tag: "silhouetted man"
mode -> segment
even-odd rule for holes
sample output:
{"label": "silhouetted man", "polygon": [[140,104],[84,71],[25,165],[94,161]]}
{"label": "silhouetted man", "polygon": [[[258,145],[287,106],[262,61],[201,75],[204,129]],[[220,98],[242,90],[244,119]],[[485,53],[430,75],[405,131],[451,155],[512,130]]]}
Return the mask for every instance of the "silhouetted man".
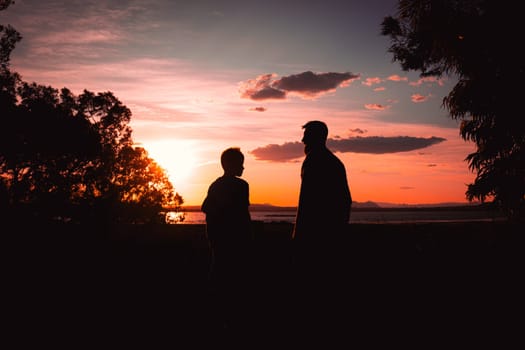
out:
{"label": "silhouetted man", "polygon": [[328,134],[328,129],[325,123],[321,121],[310,121],[303,126],[304,133],[302,140],[306,156],[303,162],[301,170],[301,183],[298,207],[293,235],[294,240],[316,245],[321,244],[333,244],[332,239],[336,237],[346,228],[350,218],[352,200],[344,164],[325,146]]}
{"label": "silhouetted man", "polygon": [[310,121],[303,125],[304,133],[302,140],[305,146],[304,150],[306,155],[301,168],[301,184],[295,224],[292,236],[293,240],[295,276],[295,299],[298,324],[302,324],[301,328],[327,326],[332,315],[329,309],[335,307],[336,299],[335,294],[340,293],[346,273],[341,269],[341,264],[344,260],[345,248],[343,235],[349,224],[352,200],[344,164],[326,147],[328,129],[325,123],[320,121]]}

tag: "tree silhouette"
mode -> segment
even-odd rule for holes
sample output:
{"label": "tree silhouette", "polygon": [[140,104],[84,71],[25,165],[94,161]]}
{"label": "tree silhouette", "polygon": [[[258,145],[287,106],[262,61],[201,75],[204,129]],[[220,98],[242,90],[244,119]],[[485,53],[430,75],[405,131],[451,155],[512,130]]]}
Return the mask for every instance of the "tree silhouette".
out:
{"label": "tree silhouette", "polygon": [[[22,36],[11,26],[0,26],[0,101],[2,126],[0,133],[0,205],[4,212],[13,217],[71,220],[79,222],[103,221],[148,222],[158,220],[165,206],[177,211],[183,202],[182,196],[176,193],[165,172],[148,154],[144,148],[133,146],[132,130],[129,124],[132,112],[110,92],[94,93],[86,90],[77,97],[65,87],[60,92],[53,87],[24,82],[17,73],[12,73],[9,69],[10,53]],[[1,1],[0,10],[7,8],[12,2]]]}
{"label": "tree silhouette", "polygon": [[443,105],[449,112],[450,117],[461,121],[460,134],[464,140],[476,143],[476,151],[465,157],[470,169],[477,173],[474,182],[467,187],[466,196],[469,201],[476,199],[483,201],[490,199],[507,213],[509,218],[523,218],[525,201],[525,124],[522,120],[523,112],[520,103],[522,89],[517,89],[515,82],[521,81],[525,75],[525,54],[513,47],[523,40],[519,29],[521,12],[516,3],[511,1],[472,0],[399,0],[397,17],[386,16],[382,23],[382,34],[390,37],[392,44],[389,49],[393,56],[393,61],[398,61],[404,71],[420,71],[421,76],[441,76],[446,74],[457,78],[457,83],[443,101]]}

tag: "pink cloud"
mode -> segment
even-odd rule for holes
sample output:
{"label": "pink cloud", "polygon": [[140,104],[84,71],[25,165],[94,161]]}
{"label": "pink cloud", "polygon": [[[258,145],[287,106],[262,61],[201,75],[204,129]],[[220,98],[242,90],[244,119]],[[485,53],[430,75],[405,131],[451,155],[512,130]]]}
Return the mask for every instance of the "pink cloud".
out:
{"label": "pink cloud", "polygon": [[403,81],[408,81],[408,78],[406,77],[402,77],[398,75],[392,75],[388,77],[387,80],[398,82]]}
{"label": "pink cloud", "polygon": [[426,101],[432,95],[423,96],[425,95],[417,94],[413,94],[411,97],[412,102],[417,103],[421,103]]}
{"label": "pink cloud", "polygon": [[374,78],[369,78],[365,79],[362,83],[363,85],[370,86],[378,84],[382,82],[382,80],[381,79],[377,77],[372,77]]}
{"label": "pink cloud", "polygon": [[38,37],[33,41],[36,43],[46,45],[59,45],[72,44],[76,45],[81,44],[88,44],[108,42],[116,42],[124,38],[117,32],[109,30],[94,30],[90,29],[88,30],[68,30],[60,32],[53,32],[43,36]]}
{"label": "pink cloud", "polygon": [[386,109],[389,107],[378,104],[365,104],[364,107],[369,110],[377,110],[381,111]]}
{"label": "pink cloud", "polygon": [[424,77],[422,78],[421,78],[415,82],[410,82],[409,85],[414,86],[419,86],[423,84],[423,83],[432,84],[438,84],[439,86],[443,86],[444,84],[444,79],[440,79],[436,77]]}

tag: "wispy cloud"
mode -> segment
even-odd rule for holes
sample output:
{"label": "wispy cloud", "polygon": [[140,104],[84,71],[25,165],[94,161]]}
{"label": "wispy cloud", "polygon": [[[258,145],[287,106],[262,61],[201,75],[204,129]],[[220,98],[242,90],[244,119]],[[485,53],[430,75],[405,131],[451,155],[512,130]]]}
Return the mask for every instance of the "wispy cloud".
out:
{"label": "wispy cloud", "polygon": [[392,75],[388,77],[387,80],[397,82],[404,81],[408,81],[408,78],[406,77],[402,77],[398,75]]}
{"label": "wispy cloud", "polygon": [[431,95],[430,94],[426,96],[419,94],[416,93],[416,94],[411,95],[411,98],[412,102],[417,103],[425,102],[426,101],[429,99]]}
{"label": "wispy cloud", "polygon": [[414,82],[410,82],[409,85],[414,86],[419,86],[425,83],[430,84],[428,85],[436,84],[440,86],[443,86],[444,84],[444,79],[435,77],[423,77]]}
{"label": "wispy cloud", "polygon": [[367,78],[363,81],[362,82],[363,85],[370,86],[374,85],[379,84],[382,82],[382,79],[378,77],[370,77],[372,78]]}
{"label": "wispy cloud", "polygon": [[[357,153],[380,154],[394,153],[411,151],[424,148],[446,141],[444,138],[432,136],[428,138],[404,136],[387,137],[377,136],[364,137],[358,136],[344,139],[334,138],[327,139],[327,147],[333,151],[342,153],[349,152]],[[253,155],[258,160],[274,162],[286,162],[297,161],[297,159],[304,156],[304,145],[300,142],[287,142],[281,145],[275,144],[271,144],[251,150],[249,153]]]}
{"label": "wispy cloud", "polygon": [[21,31],[24,37],[24,45],[29,55],[38,57],[39,61],[46,60],[56,63],[62,59],[89,60],[106,57],[117,53],[117,48],[121,48],[134,38],[127,29],[132,28],[136,30],[140,22],[137,18],[146,9],[146,5],[115,6],[107,2],[89,1],[80,2],[21,2],[16,4],[16,9],[28,14],[18,19],[14,26]]}
{"label": "wispy cloud", "polygon": [[312,99],[329,92],[334,92],[336,88],[348,86],[354,80],[359,79],[359,75],[348,72],[342,73],[333,72],[323,73],[316,73],[309,71],[297,74],[286,76],[279,79],[277,74],[273,73],[264,74],[257,77],[240,83],[239,91],[242,98],[251,99],[256,101],[273,99],[282,100],[287,98],[290,93],[298,95],[304,99]]}
{"label": "wispy cloud", "polygon": [[261,112],[265,112],[267,109],[264,107],[255,107],[248,109],[251,111]]}
{"label": "wispy cloud", "polygon": [[388,106],[386,106],[379,104],[366,104],[364,105],[365,109],[372,110],[382,111],[388,108]]}
{"label": "wispy cloud", "polygon": [[353,133],[362,134],[367,133],[367,131],[368,130],[359,128],[356,128],[348,130]]}

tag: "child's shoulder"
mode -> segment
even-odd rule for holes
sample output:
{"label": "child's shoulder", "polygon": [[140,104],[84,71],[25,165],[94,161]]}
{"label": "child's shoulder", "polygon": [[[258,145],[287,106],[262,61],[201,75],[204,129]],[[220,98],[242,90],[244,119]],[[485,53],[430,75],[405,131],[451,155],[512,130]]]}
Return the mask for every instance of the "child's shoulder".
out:
{"label": "child's shoulder", "polygon": [[237,181],[246,185],[248,185],[248,183],[245,179],[238,177],[234,178],[238,180]]}

